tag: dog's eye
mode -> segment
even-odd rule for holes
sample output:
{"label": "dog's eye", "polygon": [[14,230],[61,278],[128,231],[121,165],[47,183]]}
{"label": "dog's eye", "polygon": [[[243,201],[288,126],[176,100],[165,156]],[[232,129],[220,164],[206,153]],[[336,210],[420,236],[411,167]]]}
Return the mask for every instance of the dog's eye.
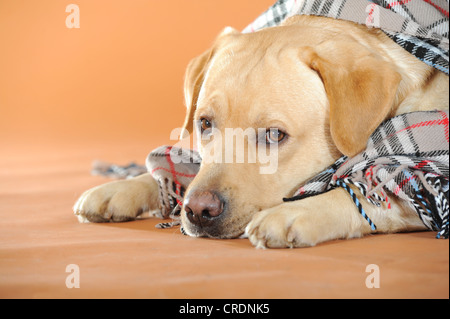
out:
{"label": "dog's eye", "polygon": [[201,130],[202,133],[207,130],[211,129],[212,128],[212,124],[209,120],[205,118],[201,118],[200,122]]}
{"label": "dog's eye", "polygon": [[279,130],[274,128],[271,128],[266,131],[265,139],[267,144],[280,143],[286,136],[287,135],[283,132]]}

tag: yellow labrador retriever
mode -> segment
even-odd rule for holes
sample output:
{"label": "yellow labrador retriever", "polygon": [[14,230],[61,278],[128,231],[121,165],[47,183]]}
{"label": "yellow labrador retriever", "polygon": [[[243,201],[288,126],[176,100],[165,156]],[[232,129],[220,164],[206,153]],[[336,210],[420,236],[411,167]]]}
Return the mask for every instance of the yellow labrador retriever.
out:
{"label": "yellow labrador retriever", "polygon": [[[203,160],[199,173],[187,189],[181,217],[183,227],[188,235],[221,238],[233,238],[246,235],[256,247],[295,247],[312,246],[328,240],[359,237],[373,232],[344,189],[338,188],[320,195],[293,202],[282,202],[283,198],[292,195],[301,182],[305,181],[335,162],[342,154],[352,156],[363,150],[371,133],[386,119],[398,114],[414,111],[434,109],[437,104],[448,110],[449,86],[448,77],[421,62],[401,48],[379,30],[371,29],[349,22],[319,17],[295,16],[279,26],[248,34],[242,34],[229,28],[220,34],[211,49],[192,61],[188,67],[185,84],[185,98],[188,110],[184,127],[191,132],[194,122],[198,133],[204,133],[214,129],[222,133],[227,128],[265,128],[267,133],[261,138],[257,137],[258,149],[276,144],[278,164],[275,174],[260,174],[258,163],[219,163],[207,160],[206,141],[202,139],[198,148]],[[133,219],[144,211],[158,209],[158,185],[148,173],[130,180],[111,182],[86,191],[74,206],[74,210],[80,221],[121,221]],[[414,210],[392,198],[389,214],[384,206],[365,205],[364,209],[377,226],[377,232],[396,232],[426,229]]]}

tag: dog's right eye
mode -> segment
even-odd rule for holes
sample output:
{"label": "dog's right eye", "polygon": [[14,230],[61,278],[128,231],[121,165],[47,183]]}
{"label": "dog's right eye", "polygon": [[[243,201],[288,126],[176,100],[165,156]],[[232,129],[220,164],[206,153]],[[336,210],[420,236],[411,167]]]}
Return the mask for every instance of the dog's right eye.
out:
{"label": "dog's right eye", "polygon": [[201,117],[200,122],[201,133],[206,132],[204,131],[208,130],[212,128],[212,123],[206,118],[202,118]]}
{"label": "dog's right eye", "polygon": [[286,136],[286,133],[283,132],[278,129],[271,128],[266,131],[265,140],[267,144],[277,144],[281,142]]}

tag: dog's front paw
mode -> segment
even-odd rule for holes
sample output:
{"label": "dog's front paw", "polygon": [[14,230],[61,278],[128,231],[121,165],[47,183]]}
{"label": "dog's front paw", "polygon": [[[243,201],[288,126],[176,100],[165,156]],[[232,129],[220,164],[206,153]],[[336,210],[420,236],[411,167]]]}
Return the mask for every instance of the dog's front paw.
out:
{"label": "dog's front paw", "polygon": [[256,214],[246,228],[246,234],[252,243],[258,248],[265,248],[304,247],[313,246],[319,243],[336,239],[360,237],[371,232],[370,226],[358,212],[345,190],[340,189],[336,189],[321,195],[304,199],[299,201],[287,202],[269,209],[260,212]]}
{"label": "dog's front paw", "polygon": [[304,210],[300,211],[290,209],[287,205],[283,204],[282,205],[262,211],[256,214],[246,228],[246,233],[249,239],[256,248],[289,248],[314,246],[317,242],[316,231],[311,223],[311,213]]}
{"label": "dog's front paw", "polygon": [[133,220],[144,212],[157,208],[157,186],[150,184],[147,181],[136,179],[114,181],[98,186],[88,190],[82,194],[73,207],[73,211],[80,223],[93,222],[121,222]]}

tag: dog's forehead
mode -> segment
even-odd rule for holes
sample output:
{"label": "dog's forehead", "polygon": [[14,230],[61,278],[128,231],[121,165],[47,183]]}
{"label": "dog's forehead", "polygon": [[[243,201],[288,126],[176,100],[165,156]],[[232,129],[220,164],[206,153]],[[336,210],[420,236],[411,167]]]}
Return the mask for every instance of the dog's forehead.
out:
{"label": "dog's forehead", "polygon": [[220,41],[214,48],[214,53],[207,68],[199,96],[199,100],[209,98],[220,90],[223,94],[232,95],[236,98],[243,93],[247,93],[252,90],[254,85],[260,86],[260,81],[254,78],[263,78],[264,67],[262,62],[267,54],[267,48],[261,47],[258,38],[254,36],[245,34],[230,35]]}
{"label": "dog's forehead", "polygon": [[205,75],[199,94],[197,103],[198,107],[219,104],[230,104],[229,98],[233,96],[233,100],[238,99],[242,90],[249,90],[245,82],[245,78],[249,75],[248,65],[254,62],[248,58],[250,55],[240,39],[231,38],[224,41],[214,48],[214,54],[209,63]]}
{"label": "dog's forehead", "polygon": [[224,77],[232,77],[234,78],[243,73],[246,69],[242,69],[242,64],[245,64],[248,59],[250,48],[246,48],[242,44],[243,41],[233,37],[232,39],[223,44],[216,47],[215,52],[209,64],[205,77],[205,81],[206,83],[217,80],[222,81]]}
{"label": "dog's forehead", "polygon": [[198,115],[209,115],[216,118],[220,118],[225,126],[240,126],[269,125],[279,119],[284,122],[290,122],[289,115],[295,117],[298,122],[299,113],[306,108],[317,108],[318,104],[325,105],[325,94],[319,77],[305,64],[298,60],[298,46],[282,41],[273,41],[272,35],[268,33],[240,35],[228,36],[214,48],[214,55],[209,64],[197,103]]}
{"label": "dog's forehead", "polygon": [[220,72],[226,70],[234,60],[236,48],[238,47],[229,45],[229,46],[217,50],[216,54],[212,57],[206,76],[207,79],[210,74],[212,72]]}

